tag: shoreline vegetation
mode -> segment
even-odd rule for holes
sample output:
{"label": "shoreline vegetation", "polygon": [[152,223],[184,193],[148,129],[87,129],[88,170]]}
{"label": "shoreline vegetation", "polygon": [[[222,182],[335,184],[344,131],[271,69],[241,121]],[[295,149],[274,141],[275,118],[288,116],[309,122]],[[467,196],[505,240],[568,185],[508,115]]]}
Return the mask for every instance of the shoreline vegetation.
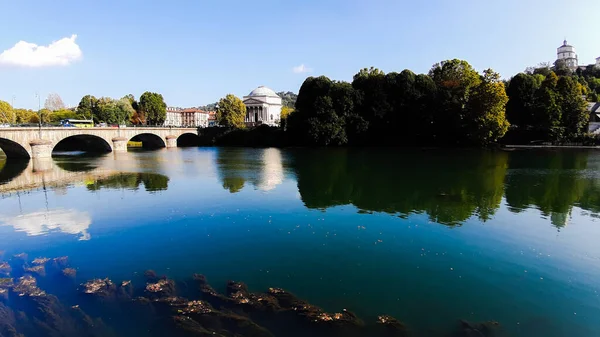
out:
{"label": "shoreline vegetation", "polygon": [[565,64],[558,62],[552,67],[547,65],[536,68],[530,68],[506,81],[501,80],[499,74],[490,69],[478,73],[467,61],[455,59],[436,63],[427,74],[416,74],[409,70],[386,73],[376,68],[363,69],[354,75],[352,82],[335,81],[324,76],[307,78],[301,86],[293,111],[287,111],[281,121],[281,128],[268,129],[265,125],[247,131],[242,124],[243,116],[239,109],[219,108],[216,116],[221,125],[231,129],[204,141],[205,145],[242,146],[406,146],[485,147],[514,144],[519,145],[531,144],[574,145],[588,146],[600,144],[600,137],[587,132],[591,117],[586,101],[596,102],[600,91],[600,68],[592,66],[572,72]]}
{"label": "shoreline vegetation", "polygon": [[[401,321],[388,315],[380,315],[370,321],[364,321],[347,309],[334,313],[330,313],[297,297],[284,289],[270,287],[266,293],[252,293],[244,283],[231,281],[227,283],[225,294],[220,293],[210,286],[203,275],[195,274],[188,280],[178,281],[161,276],[150,270],[144,272],[145,281],[140,285],[129,280],[114,282],[108,278],[88,280],[78,285],[77,270],[70,265],[67,257],[30,259],[23,252],[0,263],[0,335],[13,337],[36,336],[116,336],[151,331],[154,336],[248,336],[261,337],[284,336],[394,336],[398,337],[419,336]],[[427,336],[497,336],[502,329],[498,322],[471,323],[460,319],[452,331],[441,331],[431,328]],[[50,281],[61,283],[62,296],[73,296],[68,305],[41,287]]]}

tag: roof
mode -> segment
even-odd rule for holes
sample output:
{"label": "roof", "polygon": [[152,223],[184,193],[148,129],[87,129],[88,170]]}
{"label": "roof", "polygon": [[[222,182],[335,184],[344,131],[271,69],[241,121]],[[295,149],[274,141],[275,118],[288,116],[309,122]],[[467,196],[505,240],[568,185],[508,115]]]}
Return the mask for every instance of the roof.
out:
{"label": "roof", "polygon": [[273,90],[267,87],[263,86],[259,86],[259,87],[253,90],[248,96],[248,97],[257,96],[279,97]]}

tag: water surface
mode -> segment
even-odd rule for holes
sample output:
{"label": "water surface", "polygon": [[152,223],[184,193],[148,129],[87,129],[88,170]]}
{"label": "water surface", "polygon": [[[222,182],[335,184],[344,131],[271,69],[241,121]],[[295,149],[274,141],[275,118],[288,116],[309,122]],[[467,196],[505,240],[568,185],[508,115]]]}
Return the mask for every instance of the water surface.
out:
{"label": "water surface", "polygon": [[0,159],[0,247],[6,260],[24,251],[30,258],[68,256],[78,275],[73,285],[45,283],[68,305],[79,304],[77,284],[99,277],[144,283],[141,273],[150,268],[175,280],[188,280],[193,273],[203,273],[217,290],[223,290],[227,280],[244,281],[253,292],[279,286],[328,311],[350,310],[366,321],[374,321],[379,314],[390,314],[408,325],[416,336],[446,336],[459,319],[498,322],[506,336],[600,336],[600,223],[600,153],[589,151],[500,151],[361,149],[289,149],[184,148],[110,154],[98,157],[64,156],[44,161],[15,162]]}

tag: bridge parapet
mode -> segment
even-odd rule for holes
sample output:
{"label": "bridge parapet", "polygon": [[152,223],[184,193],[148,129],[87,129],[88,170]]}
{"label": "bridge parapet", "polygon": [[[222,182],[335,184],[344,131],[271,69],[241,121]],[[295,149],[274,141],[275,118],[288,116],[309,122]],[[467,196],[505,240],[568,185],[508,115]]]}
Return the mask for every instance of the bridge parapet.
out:
{"label": "bridge parapet", "polygon": [[103,143],[102,147],[109,151],[126,151],[128,141],[137,136],[141,137],[153,143],[157,146],[176,147],[178,137],[184,134],[191,134],[198,135],[198,130],[194,128],[145,127],[109,128],[81,128],[47,127],[38,128],[28,127],[13,127],[9,128],[0,128],[0,147],[8,157],[18,157],[39,158],[50,157],[53,149],[60,141],[73,136],[83,136],[89,140]]}

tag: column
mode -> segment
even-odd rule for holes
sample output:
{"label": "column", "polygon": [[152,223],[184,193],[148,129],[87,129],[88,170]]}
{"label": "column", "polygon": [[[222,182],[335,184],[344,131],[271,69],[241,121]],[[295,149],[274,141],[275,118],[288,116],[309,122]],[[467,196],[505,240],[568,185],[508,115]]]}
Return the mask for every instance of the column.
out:
{"label": "column", "polygon": [[116,152],[127,152],[127,147],[128,139],[124,137],[116,137],[112,139],[113,147],[113,151]]}
{"label": "column", "polygon": [[31,155],[32,159],[41,158],[51,158],[52,154],[53,145],[51,141],[42,139],[37,139],[30,142],[31,150]]}
{"label": "column", "polygon": [[167,136],[166,137],[166,147],[169,148],[176,148],[177,146],[177,139],[178,137],[173,135],[169,135]]}

